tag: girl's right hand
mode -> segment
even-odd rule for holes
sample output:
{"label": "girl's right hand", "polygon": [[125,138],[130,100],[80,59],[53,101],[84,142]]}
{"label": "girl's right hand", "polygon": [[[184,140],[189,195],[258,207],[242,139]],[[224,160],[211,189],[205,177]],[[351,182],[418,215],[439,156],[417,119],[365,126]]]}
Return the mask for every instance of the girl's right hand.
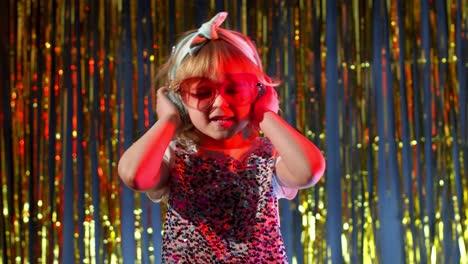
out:
{"label": "girl's right hand", "polygon": [[176,124],[177,130],[181,129],[183,125],[182,123],[180,114],[178,108],[167,98],[167,94],[169,91],[167,87],[162,87],[157,90],[156,112],[158,117],[158,119],[163,119],[170,120]]}

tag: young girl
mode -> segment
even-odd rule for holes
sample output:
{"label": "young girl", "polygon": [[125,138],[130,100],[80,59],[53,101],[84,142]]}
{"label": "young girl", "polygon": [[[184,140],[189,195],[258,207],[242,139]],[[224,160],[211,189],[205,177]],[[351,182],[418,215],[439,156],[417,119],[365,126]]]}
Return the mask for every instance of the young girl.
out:
{"label": "young girl", "polygon": [[222,12],[195,31],[188,32],[174,49],[171,57],[159,73],[168,85],[157,90],[157,107],[158,121],[124,153],[119,162],[118,169],[120,177],[127,186],[135,190],[145,192],[154,202],[167,201],[167,212],[164,227],[162,256],[164,263],[288,263],[280,231],[277,199],[282,198],[293,199],[299,188],[307,188],[318,182],[325,169],[324,158],[316,146],[293,128],[277,114],[279,106],[274,82],[264,73],[256,48],[247,37],[238,32],[219,28],[228,13]]}

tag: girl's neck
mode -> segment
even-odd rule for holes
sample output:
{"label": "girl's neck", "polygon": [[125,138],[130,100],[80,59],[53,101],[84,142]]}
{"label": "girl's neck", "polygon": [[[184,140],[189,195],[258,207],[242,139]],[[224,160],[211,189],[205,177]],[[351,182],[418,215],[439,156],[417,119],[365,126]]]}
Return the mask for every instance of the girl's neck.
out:
{"label": "girl's neck", "polygon": [[217,140],[206,136],[200,136],[199,147],[207,149],[239,149],[244,148],[251,145],[252,142],[255,138],[255,133],[249,133],[241,132],[228,139]]}

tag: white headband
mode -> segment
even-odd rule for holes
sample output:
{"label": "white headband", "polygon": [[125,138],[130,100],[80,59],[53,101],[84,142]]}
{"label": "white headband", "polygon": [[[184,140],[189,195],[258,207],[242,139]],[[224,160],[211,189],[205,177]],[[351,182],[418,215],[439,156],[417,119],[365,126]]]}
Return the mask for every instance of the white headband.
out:
{"label": "white headband", "polygon": [[255,47],[249,42],[243,39],[231,31],[219,27],[225,20],[228,14],[227,12],[220,12],[209,21],[205,23],[195,32],[189,35],[180,41],[178,45],[173,48],[172,55],[177,56],[170,72],[170,77],[172,81],[175,76],[176,72],[184,58],[188,55],[193,56],[210,40],[220,39],[220,35],[222,35],[221,39],[222,39],[234,46],[244,53],[246,57],[250,59],[255,64],[260,67],[262,66]]}

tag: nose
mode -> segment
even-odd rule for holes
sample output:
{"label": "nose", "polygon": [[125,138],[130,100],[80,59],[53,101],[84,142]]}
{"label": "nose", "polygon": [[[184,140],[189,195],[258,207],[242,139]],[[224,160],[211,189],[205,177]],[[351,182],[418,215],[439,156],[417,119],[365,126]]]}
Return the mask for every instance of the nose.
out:
{"label": "nose", "polygon": [[221,108],[227,107],[229,106],[229,102],[223,97],[222,93],[217,93],[215,97],[213,102],[212,107],[216,107]]}

